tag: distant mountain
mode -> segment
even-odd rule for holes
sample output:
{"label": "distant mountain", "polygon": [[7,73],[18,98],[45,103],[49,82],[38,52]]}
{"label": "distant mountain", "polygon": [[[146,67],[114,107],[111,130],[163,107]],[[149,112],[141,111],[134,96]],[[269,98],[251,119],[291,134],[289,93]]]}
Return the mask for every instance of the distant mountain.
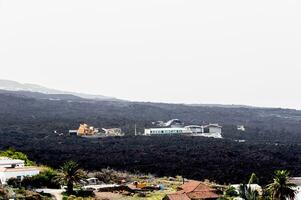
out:
{"label": "distant mountain", "polygon": [[[40,93],[52,95],[59,95],[55,98],[63,97],[64,100],[66,96],[59,96],[62,95],[74,95],[72,96],[68,96],[73,98],[74,96],[87,99],[100,100],[117,100],[116,98],[104,96],[102,95],[95,95],[82,93],[65,91],[58,90],[49,88],[35,84],[23,83],[25,84],[14,81],[8,80],[1,80],[0,78],[0,90],[13,91],[25,91],[32,92],[31,96],[35,94],[33,93]],[[41,96],[40,94],[36,94],[36,95]],[[27,95],[31,93],[26,93]]]}

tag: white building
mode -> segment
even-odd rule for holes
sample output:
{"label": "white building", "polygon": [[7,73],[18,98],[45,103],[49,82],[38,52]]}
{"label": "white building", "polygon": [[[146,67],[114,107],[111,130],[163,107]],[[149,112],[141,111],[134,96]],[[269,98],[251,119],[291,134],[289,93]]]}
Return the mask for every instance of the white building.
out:
{"label": "white building", "polygon": [[145,133],[144,134],[148,136],[153,135],[174,135],[185,134],[195,136],[213,137],[216,138],[222,138],[222,134],[221,136],[222,131],[222,127],[217,124],[210,124],[206,126],[192,125],[187,126],[183,127],[175,127],[171,128],[169,127],[151,128],[145,129]]}
{"label": "white building", "polygon": [[205,126],[204,125],[204,129],[208,129],[208,133],[212,133],[221,134],[222,132],[222,126],[220,126],[217,124],[210,124]]}
{"label": "white building", "polygon": [[186,129],[188,133],[195,134],[205,133],[204,132],[204,126],[194,125],[191,125],[183,127]]}
{"label": "white building", "polygon": [[239,131],[245,132],[246,130],[244,126],[245,125],[238,125],[237,128],[238,132]]}
{"label": "white building", "polygon": [[29,176],[33,176],[39,174],[39,170],[37,168],[31,167],[25,167],[24,161],[22,160],[16,160],[5,157],[0,157],[0,184],[6,184],[7,182],[10,178],[16,178],[22,180],[24,177]]}

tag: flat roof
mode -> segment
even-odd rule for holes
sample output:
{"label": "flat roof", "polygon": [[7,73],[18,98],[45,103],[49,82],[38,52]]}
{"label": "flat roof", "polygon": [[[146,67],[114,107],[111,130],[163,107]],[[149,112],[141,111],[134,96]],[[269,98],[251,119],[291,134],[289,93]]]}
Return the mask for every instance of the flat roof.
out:
{"label": "flat roof", "polygon": [[19,164],[24,164],[24,161],[22,160],[17,159],[13,159],[6,157],[0,157],[0,165],[4,165]]}
{"label": "flat roof", "polygon": [[0,172],[19,172],[26,171],[24,172],[29,171],[39,171],[39,169],[34,167],[29,167],[15,168],[1,168],[0,166]]}

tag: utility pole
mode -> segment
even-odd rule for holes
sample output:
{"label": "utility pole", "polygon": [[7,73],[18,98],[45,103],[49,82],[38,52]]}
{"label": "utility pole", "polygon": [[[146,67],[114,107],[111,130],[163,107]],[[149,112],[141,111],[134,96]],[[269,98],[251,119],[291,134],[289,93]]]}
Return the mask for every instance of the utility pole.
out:
{"label": "utility pole", "polygon": [[135,122],[135,136],[137,136],[137,126]]}

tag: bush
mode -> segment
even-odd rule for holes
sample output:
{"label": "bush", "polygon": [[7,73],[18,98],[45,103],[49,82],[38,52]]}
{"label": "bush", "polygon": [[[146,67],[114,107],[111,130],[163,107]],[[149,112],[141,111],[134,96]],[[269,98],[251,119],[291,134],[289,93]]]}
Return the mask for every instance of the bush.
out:
{"label": "bush", "polygon": [[225,195],[229,197],[238,197],[239,195],[235,188],[234,187],[230,187],[225,191]]}
{"label": "bush", "polygon": [[6,188],[0,187],[0,200],[9,199],[9,192]]}
{"label": "bush", "polygon": [[8,185],[13,188],[19,188],[21,185],[21,180],[20,180],[16,178],[11,178],[7,180],[7,185]]}
{"label": "bush", "polygon": [[60,184],[59,183],[56,179],[57,175],[58,175],[57,171],[54,170],[50,168],[45,168],[40,174],[30,177],[25,177],[21,183],[23,187],[28,188],[40,188],[44,187],[56,189],[60,188]]}

